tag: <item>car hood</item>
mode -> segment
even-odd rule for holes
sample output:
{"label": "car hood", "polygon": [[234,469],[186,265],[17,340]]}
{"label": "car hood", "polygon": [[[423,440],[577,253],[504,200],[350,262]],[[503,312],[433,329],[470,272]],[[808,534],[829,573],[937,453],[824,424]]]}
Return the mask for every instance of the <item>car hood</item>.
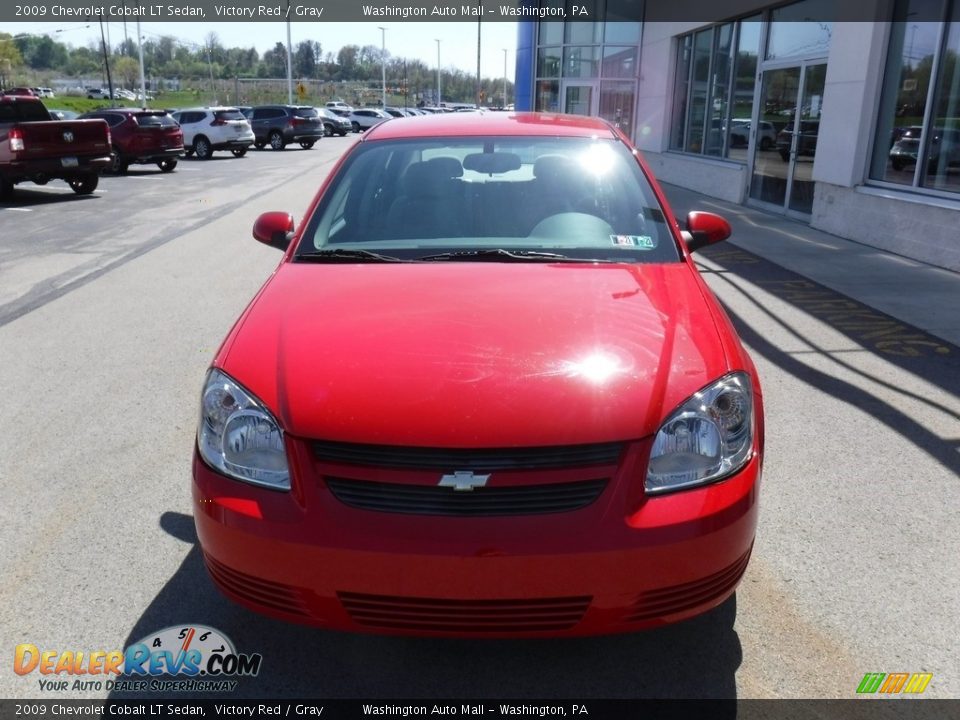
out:
{"label": "car hood", "polygon": [[653,434],[669,410],[729,369],[696,272],[684,263],[657,265],[516,264],[442,262],[426,264],[282,264],[239,322],[217,363],[274,411],[286,432],[300,437],[364,443],[458,447],[538,446],[627,440]]}

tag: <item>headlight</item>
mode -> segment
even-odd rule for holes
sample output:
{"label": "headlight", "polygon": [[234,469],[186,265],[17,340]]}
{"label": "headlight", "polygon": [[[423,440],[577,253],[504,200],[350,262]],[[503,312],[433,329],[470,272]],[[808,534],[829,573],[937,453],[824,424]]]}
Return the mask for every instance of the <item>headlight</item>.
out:
{"label": "headlight", "polygon": [[212,368],[208,373],[203,389],[197,442],[201,457],[211,466],[223,474],[235,479],[278,490],[290,490],[290,481],[282,431],[274,418],[255,397],[221,371]]}
{"label": "headlight", "polygon": [[657,494],[704,484],[722,479],[743,467],[750,458],[754,432],[754,418],[752,388],[749,375],[737,371],[724,377],[696,393],[681,405],[661,426],[654,439],[645,485],[647,494]]}

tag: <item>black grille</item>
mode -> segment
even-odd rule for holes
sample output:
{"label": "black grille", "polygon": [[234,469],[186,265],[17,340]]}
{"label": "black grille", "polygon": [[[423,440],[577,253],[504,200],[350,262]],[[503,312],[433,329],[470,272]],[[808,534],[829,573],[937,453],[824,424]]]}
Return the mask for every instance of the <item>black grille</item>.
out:
{"label": "black grille", "polygon": [[468,470],[475,472],[568,468],[609,465],[617,464],[623,443],[603,443],[583,445],[492,449],[460,449],[389,446],[317,441],[312,444],[317,458],[323,461],[362,466],[405,469],[425,469],[445,471]]}
{"label": "black grille", "polygon": [[504,633],[566,630],[573,627],[580,621],[592,600],[590,596],[556,598],[484,600],[459,600],[386,596],[339,592],[338,596],[344,608],[358,624],[375,627],[425,631],[474,633]]}
{"label": "black grille", "polygon": [[327,477],[326,484],[339,501],[353,508],[385,512],[430,515],[473,516],[495,516],[555,513],[577,510],[587,506],[598,498],[607,483],[606,479],[554,484],[475,488],[470,491],[458,491],[448,487],[410,485],[406,484],[382,483]]}

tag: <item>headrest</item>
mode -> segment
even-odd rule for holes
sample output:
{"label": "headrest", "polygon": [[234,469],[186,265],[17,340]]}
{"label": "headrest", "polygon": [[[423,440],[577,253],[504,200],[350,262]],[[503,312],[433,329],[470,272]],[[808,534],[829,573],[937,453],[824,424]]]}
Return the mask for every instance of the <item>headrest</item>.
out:
{"label": "headrest", "polygon": [[453,179],[463,176],[463,168],[457,159],[449,157],[439,157],[427,161],[411,164],[405,171],[403,181],[404,191],[408,194],[422,195],[437,191]]}

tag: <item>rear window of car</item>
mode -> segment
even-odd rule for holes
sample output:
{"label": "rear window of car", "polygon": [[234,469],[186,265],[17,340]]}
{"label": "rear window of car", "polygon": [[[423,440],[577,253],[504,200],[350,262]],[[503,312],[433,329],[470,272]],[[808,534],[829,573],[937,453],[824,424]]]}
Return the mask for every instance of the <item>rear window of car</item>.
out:
{"label": "rear window of car", "polygon": [[311,118],[320,116],[316,108],[310,107],[301,107],[299,108],[295,108],[293,113],[295,117],[307,118]]}
{"label": "rear window of car", "polygon": [[337,248],[370,250],[413,260],[437,252],[499,249],[557,253],[571,258],[623,262],[673,262],[681,257],[652,188],[629,149],[617,140],[585,138],[515,137],[463,137],[368,142],[355,149],[339,171],[307,226],[298,254]]}
{"label": "rear window of car", "polygon": [[214,114],[215,118],[219,120],[229,121],[246,120],[246,117],[238,110],[222,110],[220,111],[215,111]]}
{"label": "rear window of car", "polygon": [[42,103],[38,102],[2,102],[0,105],[0,123],[30,122],[51,120],[50,115]]}
{"label": "rear window of car", "polygon": [[169,114],[163,113],[140,113],[134,117],[138,125],[142,127],[174,127],[177,123]]}

